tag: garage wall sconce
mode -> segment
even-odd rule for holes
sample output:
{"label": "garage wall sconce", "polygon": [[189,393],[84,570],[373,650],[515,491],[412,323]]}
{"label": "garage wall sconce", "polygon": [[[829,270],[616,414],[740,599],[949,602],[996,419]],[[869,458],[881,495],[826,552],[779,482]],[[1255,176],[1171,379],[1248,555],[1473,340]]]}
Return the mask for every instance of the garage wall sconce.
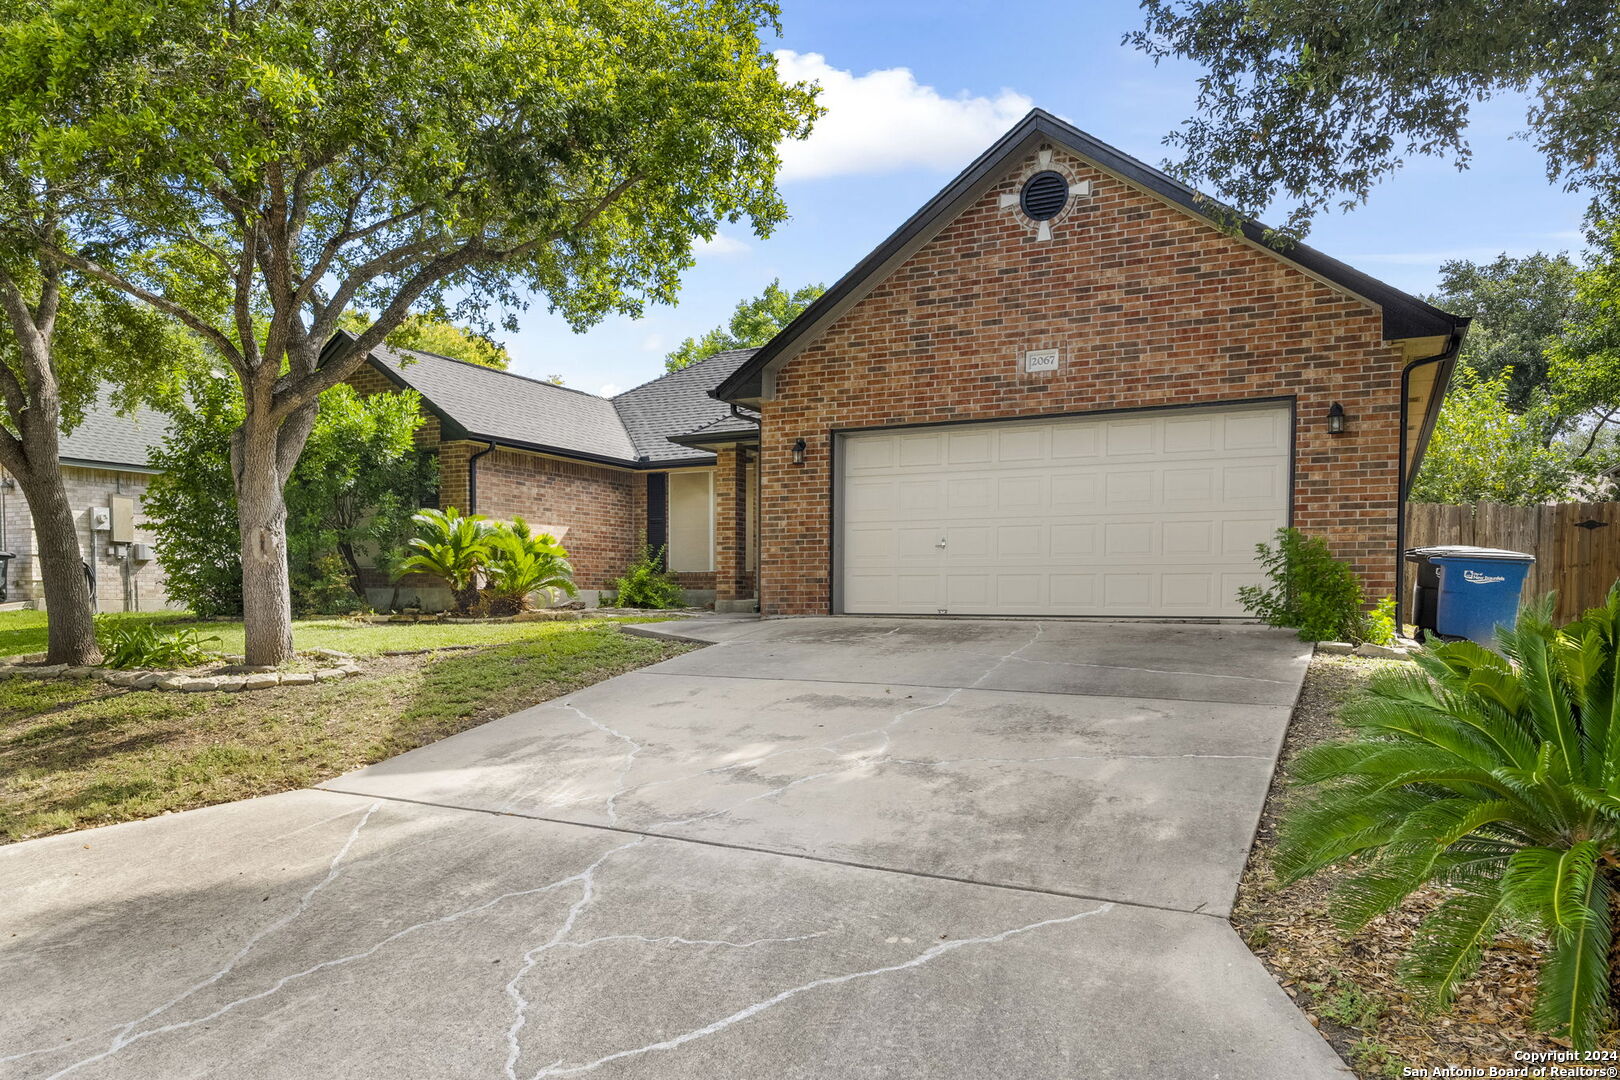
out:
{"label": "garage wall sconce", "polygon": [[1337,435],[1345,432],[1345,411],[1340,403],[1334,401],[1328,413],[1327,428],[1329,434]]}
{"label": "garage wall sconce", "polygon": [[807,445],[805,438],[798,438],[793,445],[793,464],[797,466],[802,466],[805,462],[805,456]]}

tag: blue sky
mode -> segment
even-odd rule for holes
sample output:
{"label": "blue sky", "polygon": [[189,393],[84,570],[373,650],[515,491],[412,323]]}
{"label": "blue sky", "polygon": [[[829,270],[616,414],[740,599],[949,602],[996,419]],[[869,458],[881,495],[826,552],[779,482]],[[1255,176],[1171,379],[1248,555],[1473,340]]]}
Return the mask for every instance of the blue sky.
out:
{"label": "blue sky", "polygon": [[[1002,3],[901,0],[784,0],[779,48],[785,70],[822,82],[829,112],[807,143],[787,148],[781,187],[793,217],[763,241],[741,225],[725,228],[687,275],[678,307],[652,307],[642,320],[611,319],[580,335],[544,310],[543,297],[519,316],[520,332],[503,336],[520,374],[563,377],[567,385],[597,393],[625,389],[660,375],[665,351],[725,320],[738,300],[756,294],[777,276],[788,287],[836,280],[1034,104],[1054,112],[1107,143],[1157,165],[1166,155],[1161,139],[1191,112],[1197,71],[1189,65],[1157,65],[1119,42],[1141,19],[1131,2],[1053,3],[1029,0],[1014,11]],[[1434,159],[1418,159],[1374,191],[1366,207],[1318,220],[1308,242],[1398,287],[1419,293],[1432,288],[1442,260],[1579,249],[1584,196],[1566,194],[1547,182],[1542,157],[1522,137],[1524,103],[1507,98],[1476,108],[1470,136],[1475,156],[1468,172]]]}

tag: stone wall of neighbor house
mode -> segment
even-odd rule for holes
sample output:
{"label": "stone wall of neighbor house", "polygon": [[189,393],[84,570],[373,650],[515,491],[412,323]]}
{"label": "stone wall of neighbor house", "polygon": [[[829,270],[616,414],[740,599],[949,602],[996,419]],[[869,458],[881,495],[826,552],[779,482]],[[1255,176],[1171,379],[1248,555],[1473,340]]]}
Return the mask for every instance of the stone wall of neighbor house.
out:
{"label": "stone wall of neighbor house", "polygon": [[[162,571],[156,560],[136,562],[124,544],[115,548],[107,542],[108,533],[96,533],[94,539],[97,610],[108,612],[157,609],[169,606]],[[81,553],[88,558],[92,549],[90,507],[110,507],[110,495],[132,495],[136,500],[136,542],[152,546],[156,537],[142,526],[141,502],[151,477],[146,473],[63,465],[62,472],[69,500],[74,507]],[[5,564],[7,602],[24,602],[43,607],[43,588],[29,508],[20,487],[0,488],[0,523],[3,527],[0,549],[13,552],[17,556]]]}
{"label": "stone wall of neighbor house", "polygon": [[[1055,160],[1073,181],[1091,181],[1092,197],[1074,201],[1047,241],[1002,201],[1039,167],[1033,152],[778,373],[776,400],[764,404],[761,603],[766,614],[816,614],[830,609],[830,432],[835,429],[1250,400],[1284,395],[1298,398],[1293,523],[1328,540],[1337,554],[1352,561],[1372,599],[1393,591],[1402,358],[1382,337],[1381,314],[1278,259],[1059,151]],[[1018,362],[1023,351],[1061,348],[1063,366],[1056,374],[1024,375]],[[1341,401],[1349,419],[1347,434],[1328,436],[1324,420],[1332,402]],[[792,465],[792,443],[802,436],[808,445],[805,465]]]}

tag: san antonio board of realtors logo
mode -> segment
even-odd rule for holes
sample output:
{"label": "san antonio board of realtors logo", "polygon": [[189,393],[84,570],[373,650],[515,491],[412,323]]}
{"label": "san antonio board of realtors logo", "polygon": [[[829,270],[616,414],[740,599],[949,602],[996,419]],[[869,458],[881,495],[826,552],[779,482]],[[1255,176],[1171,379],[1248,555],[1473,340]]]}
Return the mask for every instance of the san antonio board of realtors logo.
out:
{"label": "san antonio board of realtors logo", "polygon": [[1505,581],[1504,576],[1493,576],[1471,569],[1465,569],[1463,573],[1464,579],[1470,583],[1477,584],[1487,584]]}

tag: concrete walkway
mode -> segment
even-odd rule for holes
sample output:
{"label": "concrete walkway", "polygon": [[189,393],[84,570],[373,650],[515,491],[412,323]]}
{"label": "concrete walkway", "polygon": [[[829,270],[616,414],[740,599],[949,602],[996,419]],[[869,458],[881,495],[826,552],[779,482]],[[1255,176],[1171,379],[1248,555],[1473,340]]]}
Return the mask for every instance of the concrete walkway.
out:
{"label": "concrete walkway", "polygon": [[722,1077],[1311,1078],[1349,1075],[1224,922],[1309,652],[1289,635],[1256,628],[1008,621],[822,619],[679,624],[716,645],[596,686],[305,791],[0,848],[0,1076],[37,1077]]}

